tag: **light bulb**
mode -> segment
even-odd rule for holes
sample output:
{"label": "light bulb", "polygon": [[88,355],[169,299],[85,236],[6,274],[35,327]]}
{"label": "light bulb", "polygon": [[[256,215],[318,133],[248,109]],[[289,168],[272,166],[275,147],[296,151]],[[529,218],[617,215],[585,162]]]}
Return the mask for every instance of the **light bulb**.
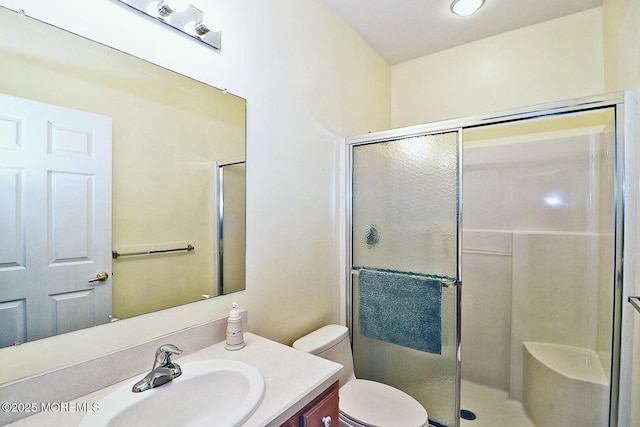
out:
{"label": "light bulb", "polygon": [[174,13],[181,13],[187,10],[190,6],[188,2],[184,0],[161,0],[157,6],[158,14],[163,17],[168,17]]}
{"label": "light bulb", "polygon": [[206,13],[204,15],[202,20],[194,25],[194,31],[198,36],[202,36],[209,32],[216,32],[220,31],[213,19],[212,20],[211,15]]}

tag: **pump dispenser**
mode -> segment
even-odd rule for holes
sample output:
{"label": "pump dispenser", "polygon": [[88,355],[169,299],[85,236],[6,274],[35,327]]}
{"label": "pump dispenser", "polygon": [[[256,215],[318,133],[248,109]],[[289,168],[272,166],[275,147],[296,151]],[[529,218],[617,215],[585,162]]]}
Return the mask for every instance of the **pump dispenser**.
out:
{"label": "pump dispenser", "polygon": [[245,345],[243,338],[242,321],[239,310],[237,309],[238,305],[235,301],[232,304],[232,309],[229,315],[227,324],[225,349],[232,351],[242,349]]}

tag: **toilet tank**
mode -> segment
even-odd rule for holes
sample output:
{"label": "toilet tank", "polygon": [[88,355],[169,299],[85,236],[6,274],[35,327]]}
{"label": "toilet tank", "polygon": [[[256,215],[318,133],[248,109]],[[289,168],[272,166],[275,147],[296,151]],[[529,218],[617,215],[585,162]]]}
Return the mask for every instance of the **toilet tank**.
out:
{"label": "toilet tank", "polygon": [[354,373],[353,363],[350,340],[349,341],[348,330],[345,326],[337,325],[327,325],[297,340],[293,343],[293,347],[299,350],[307,352],[343,365],[339,381],[340,388],[350,380],[355,378]]}

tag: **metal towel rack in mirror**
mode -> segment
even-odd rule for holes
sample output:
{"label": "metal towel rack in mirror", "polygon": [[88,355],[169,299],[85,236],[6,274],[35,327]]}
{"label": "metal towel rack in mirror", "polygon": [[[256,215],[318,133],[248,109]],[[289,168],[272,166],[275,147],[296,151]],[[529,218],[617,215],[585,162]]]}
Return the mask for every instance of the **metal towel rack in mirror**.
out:
{"label": "metal towel rack in mirror", "polygon": [[196,248],[192,245],[188,245],[187,247],[181,248],[166,249],[145,251],[132,252],[124,253],[120,253],[116,250],[112,251],[112,258],[117,259],[121,257],[135,256],[142,255],[148,255],[166,253],[184,251],[192,252]]}

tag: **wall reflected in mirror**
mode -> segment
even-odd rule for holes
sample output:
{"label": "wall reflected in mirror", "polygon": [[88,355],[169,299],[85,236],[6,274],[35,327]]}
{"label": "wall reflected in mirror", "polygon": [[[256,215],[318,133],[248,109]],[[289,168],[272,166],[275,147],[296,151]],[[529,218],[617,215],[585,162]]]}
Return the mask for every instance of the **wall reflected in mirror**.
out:
{"label": "wall reflected in mirror", "polygon": [[[4,35],[0,43],[0,93],[63,108],[92,113],[110,118],[112,123],[112,246],[108,249],[123,253],[153,252],[160,249],[193,246],[194,250],[119,257],[111,261],[110,274],[113,319],[122,319],[244,289],[244,161],[241,183],[231,178],[239,194],[234,196],[232,187],[225,188],[225,198],[234,209],[224,212],[225,224],[235,227],[225,233],[224,241],[219,234],[219,166],[231,159],[245,159],[246,100],[134,57],[0,7],[0,22]],[[12,309],[18,299],[13,293],[15,272],[25,266],[14,266],[9,275],[5,254],[14,251],[0,248],[0,335],[1,346],[30,340],[28,311]],[[12,218],[0,217],[0,236],[16,235],[16,218],[33,212],[14,210]],[[51,303],[41,316],[58,323],[55,304]],[[85,327],[108,322],[108,316],[95,314],[93,323],[81,325]],[[225,275],[220,274],[218,255],[224,248]],[[12,190],[17,207],[24,201],[21,195]],[[8,194],[10,183],[5,182],[2,198]],[[14,167],[4,163],[0,154],[0,168]],[[57,326],[52,326],[47,336],[56,334]],[[48,245],[47,236],[41,236],[42,246]],[[228,276],[233,283],[218,282]],[[51,294],[37,297],[51,300]],[[31,248],[24,247],[23,252],[28,255]],[[42,284],[43,278],[30,280]],[[97,284],[86,284],[82,284],[89,289]]]}

